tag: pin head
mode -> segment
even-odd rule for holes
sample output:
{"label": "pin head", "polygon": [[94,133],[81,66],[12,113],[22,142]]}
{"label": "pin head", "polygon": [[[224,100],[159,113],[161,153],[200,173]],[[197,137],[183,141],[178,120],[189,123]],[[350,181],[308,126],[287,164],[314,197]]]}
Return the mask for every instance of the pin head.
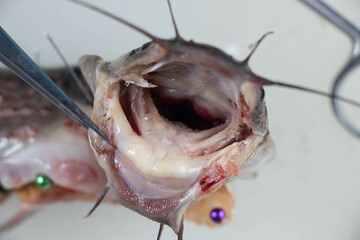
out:
{"label": "pin head", "polygon": [[47,176],[44,174],[38,173],[40,174],[37,174],[35,181],[36,186],[42,189],[49,189],[47,188],[51,187],[52,183],[51,179]]}
{"label": "pin head", "polygon": [[210,216],[213,221],[217,223],[221,223],[226,216],[225,211],[223,209],[219,208],[215,208],[211,211]]}

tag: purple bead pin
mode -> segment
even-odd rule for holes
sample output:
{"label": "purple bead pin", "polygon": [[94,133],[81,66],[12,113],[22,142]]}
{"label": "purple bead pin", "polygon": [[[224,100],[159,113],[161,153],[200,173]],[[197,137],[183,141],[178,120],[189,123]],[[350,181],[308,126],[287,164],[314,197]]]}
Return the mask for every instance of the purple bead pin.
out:
{"label": "purple bead pin", "polygon": [[217,223],[221,223],[222,221],[226,216],[225,211],[223,209],[219,208],[215,208],[211,211],[210,215],[211,219],[215,222]]}

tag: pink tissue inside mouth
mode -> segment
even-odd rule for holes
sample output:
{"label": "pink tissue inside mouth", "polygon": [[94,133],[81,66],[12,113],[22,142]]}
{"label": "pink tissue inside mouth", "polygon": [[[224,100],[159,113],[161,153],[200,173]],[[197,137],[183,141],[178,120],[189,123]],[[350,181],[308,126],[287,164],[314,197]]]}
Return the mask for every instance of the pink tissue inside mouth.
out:
{"label": "pink tissue inside mouth", "polygon": [[86,130],[82,128],[82,126],[78,124],[78,123],[73,120],[69,118],[68,117],[64,123],[64,125],[65,129],[71,133],[79,134],[79,135],[84,137],[87,138],[87,132]]}
{"label": "pink tissue inside mouth", "polygon": [[53,169],[55,169],[56,174],[59,178],[60,179],[66,179],[66,183],[67,182],[74,184],[86,184],[94,182],[98,179],[97,173],[95,171],[91,166],[83,162],[79,162],[79,160],[76,160],[68,159],[66,160],[62,160],[56,161],[56,162]]}
{"label": "pink tissue inside mouth", "polygon": [[209,109],[207,109],[199,104],[195,102],[193,104],[193,108],[196,113],[202,118],[205,120],[211,121],[216,119],[216,118],[212,116],[208,110]]}
{"label": "pink tissue inside mouth", "polygon": [[17,127],[10,131],[8,136],[12,138],[15,138],[24,141],[29,139],[30,138],[35,137],[38,131],[38,129],[33,126],[29,125],[30,124],[27,124]]}

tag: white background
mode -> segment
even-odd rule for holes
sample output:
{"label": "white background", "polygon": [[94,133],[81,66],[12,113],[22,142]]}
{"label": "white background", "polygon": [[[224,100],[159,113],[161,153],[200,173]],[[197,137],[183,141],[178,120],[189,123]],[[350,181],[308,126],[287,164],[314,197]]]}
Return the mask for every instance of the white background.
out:
{"label": "white background", "polygon": [[[237,180],[230,184],[237,200],[232,222],[221,228],[211,229],[186,222],[184,240],[195,239],[289,240],[304,239],[360,239],[360,141],[352,136],[341,127],[332,113],[328,99],[291,90],[268,86],[265,90],[268,109],[271,134],[277,146],[277,158],[260,170],[257,179]],[[269,78],[329,91],[334,77],[346,60],[350,51],[350,40],[338,30],[299,1],[279,0],[221,0],[173,0],[173,6],[180,32],[184,38],[206,43],[219,47],[239,59],[244,59],[249,51],[248,46],[253,43],[263,34],[272,29],[275,33],[266,39],[251,60],[251,67],[256,73]],[[64,66],[43,35],[43,31],[48,31],[71,63],[75,64],[78,57],[87,54],[97,54],[107,60],[112,60],[132,49],[140,46],[148,39],[116,22],[91,11],[62,0],[0,0],[0,25],[33,57],[39,52],[40,66]],[[84,239],[88,240],[139,239],[155,239],[159,225],[122,207],[103,205],[87,220],[81,219],[93,204],[76,202],[69,204],[58,204],[46,207],[38,214],[0,237],[7,240],[30,239]],[[141,26],[156,35],[165,38],[174,36],[169,13],[165,0],[120,0],[104,1],[96,0],[92,2]],[[360,26],[360,0],[328,0],[327,2]],[[356,70],[342,93],[359,101],[360,81],[360,70]],[[18,209],[17,199],[13,199],[0,208],[0,223]],[[166,228],[163,239],[177,239],[172,231]],[[353,115],[360,110],[352,107]]]}

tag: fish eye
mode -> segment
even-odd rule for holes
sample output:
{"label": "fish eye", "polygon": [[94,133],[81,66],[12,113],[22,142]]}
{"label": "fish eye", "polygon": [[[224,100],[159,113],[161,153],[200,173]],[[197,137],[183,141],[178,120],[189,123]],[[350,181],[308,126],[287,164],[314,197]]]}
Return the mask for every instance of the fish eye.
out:
{"label": "fish eye", "polygon": [[129,56],[131,56],[135,54],[136,52],[136,50],[132,50],[129,54]]}
{"label": "fish eye", "polygon": [[210,217],[214,222],[219,224],[225,219],[226,215],[225,211],[221,208],[214,208],[210,213]]}
{"label": "fish eye", "polygon": [[140,51],[142,51],[148,48],[151,44],[151,42],[146,42],[148,43],[143,44],[140,49]]}
{"label": "fish eye", "polygon": [[50,178],[44,174],[40,173],[38,174],[37,175],[35,181],[36,186],[41,189],[47,189],[51,187],[52,186],[52,182]]}
{"label": "fish eye", "polygon": [[265,92],[263,88],[261,88],[260,97],[260,99],[264,99],[265,95]]}

